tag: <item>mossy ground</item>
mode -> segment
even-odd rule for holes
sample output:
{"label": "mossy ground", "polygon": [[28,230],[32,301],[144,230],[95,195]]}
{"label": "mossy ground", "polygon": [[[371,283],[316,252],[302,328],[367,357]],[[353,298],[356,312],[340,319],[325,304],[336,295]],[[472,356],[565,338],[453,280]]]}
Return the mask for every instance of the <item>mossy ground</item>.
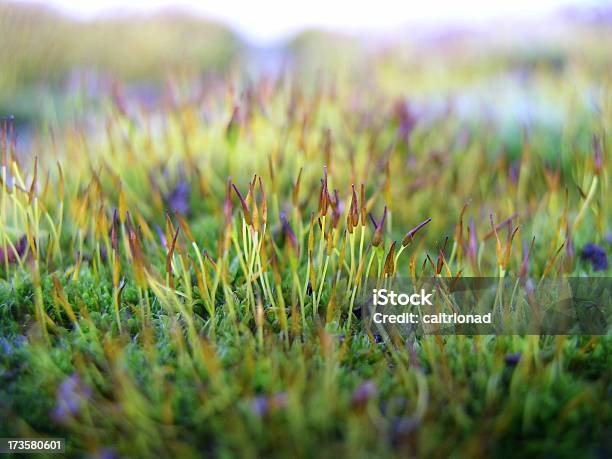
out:
{"label": "mossy ground", "polygon": [[[199,84],[170,84],[165,102],[152,112],[114,94],[99,128],[79,126],[37,138],[35,156],[16,155],[8,123],[3,142],[0,232],[0,437],[21,436],[65,437],[68,456],[120,457],[406,457],[606,457],[610,455],[611,336],[425,336],[397,345],[365,332],[353,300],[367,280],[393,276],[519,276],[536,280],[543,277],[610,275],[610,269],[580,255],[588,242],[610,253],[609,133],[612,109],[608,84],[601,67],[585,65],[579,55],[567,57],[564,66],[544,64],[530,71],[530,89],[511,79],[518,93],[553,104],[555,115],[553,124],[534,120],[528,126],[484,112],[464,113],[426,103],[406,104],[397,88],[429,91],[438,71],[424,67],[403,75],[401,66],[380,58],[367,78],[338,72],[333,79],[300,79],[299,73],[253,82],[226,80],[199,90]],[[464,67],[445,72],[456,77],[439,83],[448,90],[467,78]],[[585,102],[594,82],[600,88]]]}

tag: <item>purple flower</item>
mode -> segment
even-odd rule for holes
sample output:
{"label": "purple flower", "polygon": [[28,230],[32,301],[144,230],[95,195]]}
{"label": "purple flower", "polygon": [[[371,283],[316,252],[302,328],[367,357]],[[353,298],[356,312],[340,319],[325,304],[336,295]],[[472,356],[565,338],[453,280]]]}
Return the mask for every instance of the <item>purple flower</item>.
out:
{"label": "purple flower", "polygon": [[18,335],[13,338],[8,338],[0,337],[0,356],[10,357],[16,352],[17,352],[19,347],[23,345],[27,342],[27,338],[22,335]]}
{"label": "purple flower", "polygon": [[398,100],[393,107],[393,113],[398,122],[399,137],[403,140],[407,142],[417,122],[417,118],[407,101]]}
{"label": "purple flower", "polygon": [[265,416],[269,413],[285,408],[288,401],[288,397],[286,392],[279,392],[269,397],[263,395],[259,395],[250,400],[250,408],[253,414],[260,418]]}
{"label": "purple flower", "polygon": [[167,205],[173,212],[184,215],[188,214],[190,209],[189,206],[189,197],[190,189],[188,184],[186,181],[181,179],[169,193],[165,197]]}
{"label": "purple flower", "polygon": [[57,403],[52,413],[52,417],[61,422],[78,414],[82,406],[91,396],[91,389],[82,382],[77,374],[75,373],[65,379],[60,385],[57,392]]}
{"label": "purple flower", "polygon": [[519,352],[514,352],[516,353],[511,353],[506,355],[505,358],[505,363],[510,366],[516,366],[519,362],[521,358],[521,353]]}
{"label": "purple flower", "polygon": [[21,258],[26,252],[28,245],[27,236],[23,235],[14,246],[14,249],[8,245],[4,247],[5,248],[0,247],[0,263],[4,263],[6,260],[9,263],[14,263],[17,261],[17,257]]}
{"label": "purple flower", "polygon": [[250,405],[251,410],[255,415],[259,417],[263,417],[267,413],[268,409],[268,399],[264,396],[257,396],[251,400]]}
{"label": "purple flower", "polygon": [[120,457],[118,453],[111,447],[103,447],[96,452],[94,456],[92,456],[92,459],[120,459]]}
{"label": "purple flower", "polygon": [[607,270],[608,266],[608,262],[607,257],[605,250],[601,247],[593,243],[588,243],[583,247],[581,257],[581,258],[590,262],[594,271],[603,271]]}
{"label": "purple flower", "polygon": [[414,416],[403,416],[393,420],[391,426],[391,440],[392,444],[397,445],[401,444],[408,440],[409,436],[419,427],[420,423],[419,419]]}
{"label": "purple flower", "polygon": [[163,247],[167,250],[167,242],[166,237],[163,231],[159,225],[156,225],[156,231]]}
{"label": "purple flower", "polygon": [[270,408],[275,409],[273,410],[278,410],[286,407],[288,402],[288,397],[287,393],[283,391],[284,392],[279,392],[275,394],[270,398],[269,402]]}
{"label": "purple flower", "polygon": [[371,380],[367,380],[357,387],[353,392],[352,396],[351,401],[353,408],[359,409],[363,409],[369,400],[373,398],[377,393],[378,389],[375,383]]}
{"label": "purple flower", "polygon": [[510,165],[509,170],[509,175],[511,182],[515,185],[517,185],[519,180],[520,174],[520,164],[517,160]]}

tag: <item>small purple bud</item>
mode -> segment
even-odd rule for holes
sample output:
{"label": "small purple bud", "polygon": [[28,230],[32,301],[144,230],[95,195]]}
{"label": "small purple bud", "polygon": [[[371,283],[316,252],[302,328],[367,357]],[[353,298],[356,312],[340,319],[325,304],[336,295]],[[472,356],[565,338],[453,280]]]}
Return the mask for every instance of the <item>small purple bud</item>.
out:
{"label": "small purple bud", "polygon": [[87,385],[83,384],[78,375],[74,373],[63,381],[60,385],[57,391],[57,403],[51,415],[58,421],[63,421],[78,414],[82,406],[91,396],[91,390]]}
{"label": "small purple bud", "polygon": [[601,247],[593,243],[587,243],[583,248],[581,255],[582,259],[590,262],[594,271],[604,271],[608,269],[608,263],[607,256],[605,250]]}
{"label": "small purple bud", "polygon": [[166,202],[168,207],[174,212],[183,215],[187,215],[189,212],[189,197],[190,189],[188,183],[184,180],[181,179],[169,193],[165,197]]}
{"label": "small purple bud", "polygon": [[353,408],[364,408],[368,401],[375,396],[378,390],[376,385],[372,380],[367,380],[357,387],[353,392],[351,401]]}
{"label": "small purple bud", "polygon": [[163,231],[159,225],[156,225],[156,231],[163,247],[167,250],[168,246],[167,245],[167,240],[165,235]]}
{"label": "small purple bud", "polygon": [[263,417],[267,413],[268,409],[268,399],[264,396],[258,396],[253,398],[250,403],[250,407],[253,413],[254,414],[259,417]]}
{"label": "small purple bud", "polygon": [[506,355],[505,358],[505,363],[510,366],[516,366],[519,362],[521,358],[521,353],[519,352],[514,352],[516,353],[511,353]]}

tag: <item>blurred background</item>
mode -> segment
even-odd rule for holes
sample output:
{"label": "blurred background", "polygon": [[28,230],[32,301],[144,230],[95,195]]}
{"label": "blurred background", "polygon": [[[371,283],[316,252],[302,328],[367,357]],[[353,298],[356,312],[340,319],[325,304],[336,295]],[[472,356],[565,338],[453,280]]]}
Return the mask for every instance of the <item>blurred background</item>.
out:
{"label": "blurred background", "polygon": [[520,0],[516,1],[408,1],[381,0],[374,2],[330,1],[287,2],[282,0],[246,1],[136,1],[102,0],[87,1],[51,0],[47,2],[0,2],[0,115],[14,116],[24,143],[33,127],[64,123],[77,115],[100,108],[100,94],[111,94],[120,81],[123,97],[153,107],[159,101],[170,78],[177,81],[233,76],[239,80],[278,75],[290,69],[307,83],[343,75],[367,81],[371,88],[434,105],[447,103],[450,96],[460,113],[477,117],[488,97],[494,97],[498,103],[484,108],[524,123],[540,116],[555,121],[554,96],[540,103],[532,99],[527,87],[533,72],[574,72],[573,79],[588,73],[592,91],[598,91],[597,82],[607,80],[612,60],[612,4],[601,1]]}

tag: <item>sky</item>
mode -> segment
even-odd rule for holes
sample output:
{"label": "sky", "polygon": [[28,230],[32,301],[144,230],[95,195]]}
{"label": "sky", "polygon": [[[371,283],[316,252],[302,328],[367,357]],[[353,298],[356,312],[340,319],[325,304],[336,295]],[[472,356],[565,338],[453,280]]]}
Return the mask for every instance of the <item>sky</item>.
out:
{"label": "sky", "polygon": [[[426,25],[446,24],[461,25],[477,24],[492,19],[532,19],[545,16],[567,6],[585,4],[578,0],[341,0],[173,0],[48,0],[41,2],[81,18],[89,18],[113,12],[147,12],[172,6],[194,11],[205,17],[220,20],[254,43],[268,44],[310,27],[319,27],[332,30],[352,32],[361,31],[383,31],[413,24]],[[597,4],[602,2],[586,0],[589,4]]]}

